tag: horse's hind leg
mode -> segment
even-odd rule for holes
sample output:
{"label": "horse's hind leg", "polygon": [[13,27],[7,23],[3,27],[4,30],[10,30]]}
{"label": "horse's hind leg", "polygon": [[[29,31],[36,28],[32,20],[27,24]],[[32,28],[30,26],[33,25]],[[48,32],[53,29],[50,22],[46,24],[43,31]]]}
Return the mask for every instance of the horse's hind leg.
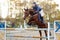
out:
{"label": "horse's hind leg", "polygon": [[[46,36],[47,38],[47,30],[44,30]],[[48,40],[48,38],[45,39]]]}
{"label": "horse's hind leg", "polygon": [[40,38],[40,40],[42,40],[42,37],[41,39],[42,35],[41,30],[39,30]]}

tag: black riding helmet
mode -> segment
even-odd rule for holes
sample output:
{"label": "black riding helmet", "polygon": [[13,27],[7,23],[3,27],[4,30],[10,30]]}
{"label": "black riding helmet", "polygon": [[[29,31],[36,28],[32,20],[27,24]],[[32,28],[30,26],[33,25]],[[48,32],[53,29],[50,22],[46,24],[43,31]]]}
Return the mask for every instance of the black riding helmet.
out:
{"label": "black riding helmet", "polygon": [[36,2],[33,2],[33,4],[36,4]]}

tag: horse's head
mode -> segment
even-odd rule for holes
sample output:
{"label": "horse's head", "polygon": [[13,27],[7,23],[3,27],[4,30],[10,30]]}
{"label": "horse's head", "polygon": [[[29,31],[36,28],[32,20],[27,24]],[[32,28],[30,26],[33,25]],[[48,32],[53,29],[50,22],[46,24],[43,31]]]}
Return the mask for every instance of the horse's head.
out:
{"label": "horse's head", "polygon": [[29,12],[31,15],[34,14],[34,10],[33,9],[29,9]]}
{"label": "horse's head", "polygon": [[25,13],[24,11],[24,21],[26,18],[27,17],[29,16],[29,10],[28,9],[24,9]]}
{"label": "horse's head", "polygon": [[28,15],[32,16],[34,11],[32,10],[34,9],[23,9],[25,10],[24,15],[24,19],[25,21],[26,17],[30,16]]}

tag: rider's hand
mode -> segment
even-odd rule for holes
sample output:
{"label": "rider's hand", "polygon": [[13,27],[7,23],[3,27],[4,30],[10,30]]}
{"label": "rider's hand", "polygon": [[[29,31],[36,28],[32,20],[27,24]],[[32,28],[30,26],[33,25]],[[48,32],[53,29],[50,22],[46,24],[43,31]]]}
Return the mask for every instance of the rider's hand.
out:
{"label": "rider's hand", "polygon": [[36,10],[35,13],[38,13]]}
{"label": "rider's hand", "polygon": [[36,10],[35,12],[37,12]]}
{"label": "rider's hand", "polygon": [[33,13],[38,13],[36,11]]}

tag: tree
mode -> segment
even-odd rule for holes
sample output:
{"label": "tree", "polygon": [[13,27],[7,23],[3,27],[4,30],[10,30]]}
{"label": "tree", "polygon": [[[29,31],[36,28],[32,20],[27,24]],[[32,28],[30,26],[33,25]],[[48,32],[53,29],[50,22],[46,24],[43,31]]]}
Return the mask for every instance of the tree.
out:
{"label": "tree", "polygon": [[49,17],[49,21],[54,21],[55,17],[55,15],[58,16],[56,15],[58,11],[57,11],[56,7],[58,7],[58,3],[57,5],[54,1],[52,4],[50,0],[47,1],[44,1],[39,4],[42,6],[42,7],[45,14],[45,16],[44,16],[47,21],[48,16]]}

